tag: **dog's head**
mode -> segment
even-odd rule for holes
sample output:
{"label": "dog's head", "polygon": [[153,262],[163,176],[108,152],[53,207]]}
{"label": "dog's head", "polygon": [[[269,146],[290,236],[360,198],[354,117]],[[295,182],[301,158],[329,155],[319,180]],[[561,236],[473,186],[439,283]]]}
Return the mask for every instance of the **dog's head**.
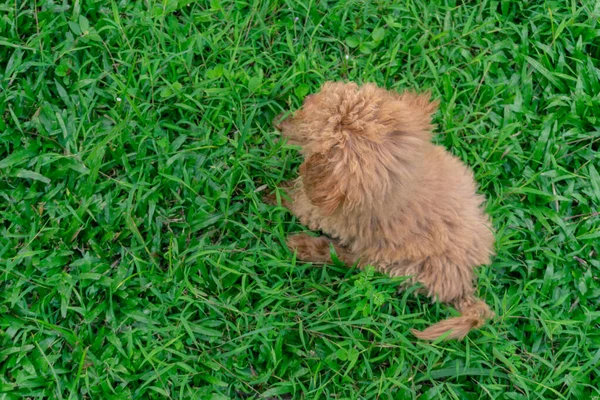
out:
{"label": "dog's head", "polygon": [[437,102],[430,102],[428,94],[419,95],[408,92],[400,94],[379,88],[373,84],[359,86],[353,83],[326,82],[318,93],[307,96],[301,109],[282,121],[277,118],[274,124],[290,142],[300,146],[305,157],[300,172],[305,190],[312,203],[321,209],[324,215],[331,215],[343,205],[349,209],[366,203],[371,204],[383,199],[403,165],[417,157],[422,143],[430,141],[432,128],[431,117],[437,106]]}

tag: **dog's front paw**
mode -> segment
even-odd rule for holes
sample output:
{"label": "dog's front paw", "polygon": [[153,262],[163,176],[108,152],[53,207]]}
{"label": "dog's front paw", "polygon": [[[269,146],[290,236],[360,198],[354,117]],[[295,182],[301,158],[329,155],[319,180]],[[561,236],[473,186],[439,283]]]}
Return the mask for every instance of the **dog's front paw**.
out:
{"label": "dog's front paw", "polygon": [[321,262],[326,262],[330,261],[330,257],[329,240],[323,237],[314,237],[304,234],[298,234],[289,236],[286,242],[287,246],[291,252],[296,252],[297,258],[304,261]]}
{"label": "dog's front paw", "polygon": [[275,192],[274,192],[267,194],[262,197],[262,201],[266,204],[274,206],[275,205],[277,205],[277,200]]}
{"label": "dog's front paw", "polygon": [[272,124],[277,130],[282,131],[282,127],[281,124],[284,120],[284,113],[281,113],[273,119]]}
{"label": "dog's front paw", "polygon": [[279,184],[278,189],[274,189],[271,193],[267,194],[262,197],[263,202],[269,205],[275,205],[273,206],[279,205],[276,194],[277,190],[279,190],[281,202],[282,206],[289,209],[292,205],[290,198],[291,195],[290,190],[294,185],[294,181],[286,181]]}

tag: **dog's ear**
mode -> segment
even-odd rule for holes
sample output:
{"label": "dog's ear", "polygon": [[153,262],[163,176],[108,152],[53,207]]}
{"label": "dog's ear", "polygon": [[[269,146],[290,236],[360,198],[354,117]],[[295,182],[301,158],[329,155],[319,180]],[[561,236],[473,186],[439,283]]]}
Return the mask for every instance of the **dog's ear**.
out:
{"label": "dog's ear", "polygon": [[311,203],[320,209],[325,216],[330,216],[340,207],[344,200],[345,196],[341,189],[339,177],[336,177],[334,163],[332,160],[334,150],[330,150],[324,154],[318,153],[309,156],[300,167],[300,173],[305,191]]}
{"label": "dog's ear", "polygon": [[400,94],[400,99],[416,111],[419,110],[422,115],[428,117],[426,118],[431,118],[432,114],[436,112],[439,105],[439,101],[435,100],[431,101],[431,92],[425,92],[420,94],[413,92],[408,91]]}
{"label": "dog's ear", "polygon": [[412,92],[405,92],[398,95],[399,104],[395,109],[396,115],[401,119],[400,123],[406,131],[431,133],[434,127],[432,124],[432,116],[437,110],[439,103],[437,100],[432,101],[430,92],[419,94]]}

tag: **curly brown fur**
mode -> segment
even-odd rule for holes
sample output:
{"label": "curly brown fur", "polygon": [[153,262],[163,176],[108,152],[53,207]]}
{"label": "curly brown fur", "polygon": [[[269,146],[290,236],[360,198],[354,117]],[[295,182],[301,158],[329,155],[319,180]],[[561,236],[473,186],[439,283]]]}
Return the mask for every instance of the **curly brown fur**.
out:
{"label": "curly brown fur", "polygon": [[412,330],[419,339],[433,340],[449,332],[447,338],[462,339],[471,329],[479,327],[493,314],[485,303],[475,297],[474,268],[490,262],[494,239],[488,218],[481,209],[484,199],[477,194],[473,173],[456,158],[442,148],[431,143],[432,130],[431,117],[437,107],[428,94],[419,95],[409,92],[400,94],[368,84],[360,87],[353,83],[327,82],[316,95],[307,96],[301,109],[283,121],[275,120],[276,125],[289,142],[300,146],[305,159],[300,168],[300,175],[292,187],[285,189],[289,197],[284,203],[310,230],[320,230],[333,238],[298,235],[288,238],[288,247],[305,261],[329,262],[329,245],[333,244],[341,260],[347,264],[374,265],[381,271],[393,276],[406,275],[423,284],[429,297],[455,306],[462,315],[438,323],[421,332]]}

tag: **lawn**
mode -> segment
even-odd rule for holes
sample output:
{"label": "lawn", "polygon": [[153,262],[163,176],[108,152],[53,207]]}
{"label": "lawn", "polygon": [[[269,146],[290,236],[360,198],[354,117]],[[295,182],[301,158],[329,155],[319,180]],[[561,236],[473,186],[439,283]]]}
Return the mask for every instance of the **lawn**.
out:
{"label": "lawn", "polygon": [[[301,1],[106,1],[6,0],[0,8],[0,399],[40,398],[151,399],[593,399],[600,399],[600,26],[600,7],[592,1]],[[266,206],[261,199],[276,185],[295,176],[301,160],[295,148],[277,141],[271,122],[276,114],[295,108],[327,79],[372,82],[391,89],[430,90],[442,104],[435,116],[438,141],[473,168],[497,232],[497,254],[492,265],[479,269],[479,294],[496,311],[495,319],[460,342],[420,343],[408,332],[456,314],[450,306],[434,304],[410,291],[396,292],[400,279],[334,265],[313,265],[296,261],[283,244],[287,234],[306,229],[281,207]]]}

